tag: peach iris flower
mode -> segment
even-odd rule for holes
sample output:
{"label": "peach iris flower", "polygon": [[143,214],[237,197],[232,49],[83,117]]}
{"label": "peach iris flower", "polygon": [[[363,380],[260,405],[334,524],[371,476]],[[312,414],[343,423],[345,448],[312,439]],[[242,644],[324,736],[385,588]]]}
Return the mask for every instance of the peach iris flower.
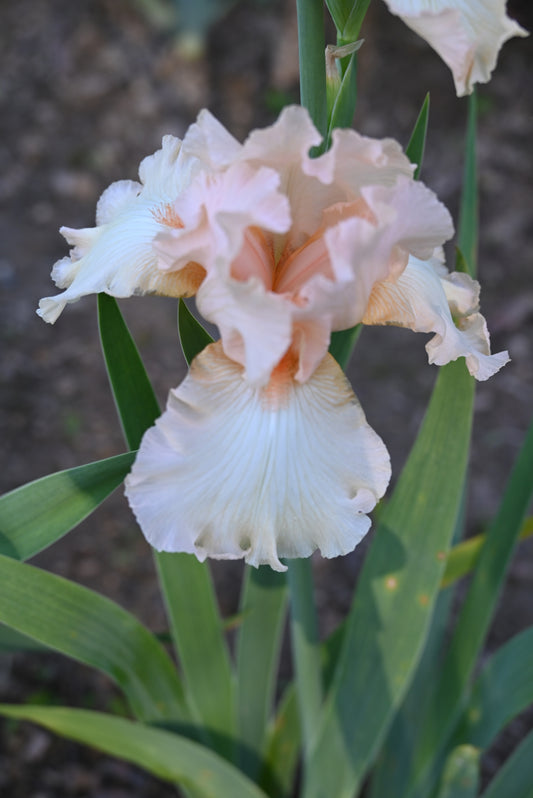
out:
{"label": "peach iris flower", "polygon": [[395,141],[368,139],[350,130],[335,130],[331,150],[313,160],[308,153],[321,139],[304,108],[289,107],[272,127],[254,132],[241,145],[205,110],[181,142],[166,136],[162,150],[142,162],[140,184],[113,184],[99,201],[104,209],[96,229],[65,232],[76,249],[52,272],[66,292],[41,302],[41,315],[53,322],[65,304],[95,290],[122,296],[135,293],[195,294],[199,312],[220,329],[220,339],[196,357],[184,382],[170,393],[166,411],[145,436],[125,488],[128,500],[148,541],[158,550],[189,552],[199,557],[242,558],[255,566],[265,563],[283,571],[282,557],[307,557],[317,548],[327,558],[350,552],[370,527],[368,514],[385,491],[391,474],[387,448],[370,426],[340,367],[327,352],[331,333],[358,324],[396,324],[436,335],[426,344],[430,361],[440,365],[464,355],[469,371],[484,380],[506,363],[507,353],[491,355],[485,322],[478,310],[478,285],[465,275],[449,274],[443,265],[440,247],[453,231],[449,213],[428,188],[412,179],[412,167]]}
{"label": "peach iris flower", "polygon": [[506,0],[385,0],[391,12],[401,17],[406,24],[429,43],[452,71],[457,94],[461,96],[472,93],[474,84],[488,82],[495,67],[500,49],[509,38],[528,35],[527,31],[506,15]]}

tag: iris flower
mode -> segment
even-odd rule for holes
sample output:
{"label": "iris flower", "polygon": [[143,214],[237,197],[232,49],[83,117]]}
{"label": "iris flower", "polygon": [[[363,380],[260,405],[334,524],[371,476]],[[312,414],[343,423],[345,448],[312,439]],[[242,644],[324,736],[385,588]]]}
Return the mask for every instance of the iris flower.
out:
{"label": "iris flower", "polygon": [[472,93],[474,84],[488,82],[495,67],[500,48],[511,37],[528,35],[527,31],[506,15],[506,0],[385,0],[391,12],[401,17],[406,24],[429,43],[452,71],[457,94],[461,96]]}
{"label": "iris flower", "polygon": [[485,380],[507,361],[507,352],[491,356],[486,325],[478,309],[478,284],[465,275],[446,272],[440,247],[454,232],[449,213],[429,189],[412,178],[413,168],[396,141],[366,138],[351,130],[334,130],[331,150],[313,160],[308,151],[322,142],[305,109],[289,106],[272,127],[255,131],[241,145],[205,110],[181,142],[166,136],[162,150],[141,163],[140,184],[118,182],[107,189],[100,201],[96,229],[63,232],[75,248],[70,258],[56,264],[53,274],[66,292],[41,301],[41,315],[52,322],[67,303],[95,290],[122,296],[135,293],[193,294],[203,317],[218,326],[220,338],[196,357],[183,383],[170,393],[166,411],[146,433],[125,488],[128,500],[148,541],[158,550],[189,552],[200,558],[238,559],[284,571],[281,558],[307,557],[317,548],[327,558],[350,552],[370,528],[368,515],[387,488],[391,467],[386,447],[370,426],[339,365],[327,351],[332,332],[359,324],[395,324],[435,334],[426,346],[430,361],[440,365],[463,356],[472,375]]}

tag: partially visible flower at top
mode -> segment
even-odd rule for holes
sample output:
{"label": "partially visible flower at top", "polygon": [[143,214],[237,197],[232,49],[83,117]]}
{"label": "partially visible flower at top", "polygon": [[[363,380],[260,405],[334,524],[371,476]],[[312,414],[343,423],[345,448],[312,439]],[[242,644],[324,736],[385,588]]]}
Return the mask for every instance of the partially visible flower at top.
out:
{"label": "partially visible flower at top", "polygon": [[430,361],[440,365],[463,356],[471,373],[484,380],[506,363],[507,353],[491,355],[485,321],[478,311],[478,284],[463,275],[447,274],[439,248],[454,232],[448,212],[428,188],[412,179],[413,168],[395,141],[366,138],[351,130],[334,130],[331,150],[313,160],[308,152],[322,141],[304,108],[289,106],[271,128],[254,131],[242,146],[205,110],[182,141],[166,137],[161,151],[142,162],[141,184],[113,184],[100,200],[97,228],[67,233],[76,246],[70,259],[55,265],[54,274],[67,291],[41,302],[41,313],[52,322],[67,302],[101,289],[120,297],[135,293],[196,294],[197,306],[204,317],[219,327],[221,340],[207,347],[193,362],[187,378],[170,396],[166,411],[144,437],[125,490],[147,540],[159,550],[193,552],[199,557],[238,558],[284,570],[280,558],[309,556],[317,547],[327,558],[351,551],[371,525],[367,515],[387,488],[391,464],[384,444],[368,423],[339,366],[327,352],[332,332],[359,324],[396,324],[436,335],[426,344]]}
{"label": "partially visible flower at top", "polygon": [[474,84],[488,82],[495,67],[500,48],[511,37],[528,35],[527,31],[506,15],[506,0],[384,0],[391,12],[401,17],[406,24],[429,43],[451,69],[455,84],[457,95],[462,96],[472,92]]}

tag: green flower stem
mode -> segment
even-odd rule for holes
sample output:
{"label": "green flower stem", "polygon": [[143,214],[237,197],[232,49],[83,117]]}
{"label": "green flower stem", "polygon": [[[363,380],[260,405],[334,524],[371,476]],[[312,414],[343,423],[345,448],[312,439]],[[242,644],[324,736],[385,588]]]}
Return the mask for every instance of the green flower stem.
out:
{"label": "green flower stem", "polygon": [[[306,559],[291,560],[288,569],[291,611],[291,636],[298,697],[304,744],[304,758],[308,754],[313,736],[317,729],[322,697],[319,651],[318,625],[314,598],[312,574],[310,561]],[[327,111],[324,22],[324,8],[322,0],[297,0],[297,6],[301,104],[307,108],[316,127],[325,140],[327,133]]]}
{"label": "green flower stem", "polygon": [[322,689],[320,663],[318,626],[313,591],[311,563],[309,559],[294,559],[288,563],[288,579],[290,595],[291,617],[291,635],[293,659],[296,673],[296,686],[303,740],[304,760],[306,759],[318,727],[322,701]]}
{"label": "green flower stem", "polygon": [[307,108],[318,131],[325,137],[327,130],[327,111],[325,57],[324,11],[322,0],[297,0],[298,36],[300,79],[300,94],[301,104]]}
{"label": "green flower stem", "polygon": [[477,267],[478,233],[479,216],[478,205],[478,184],[477,169],[476,146],[477,112],[477,100],[475,90],[469,98],[466,139],[465,146],[465,161],[459,223],[458,228],[458,246],[466,262],[471,277],[476,277]]}

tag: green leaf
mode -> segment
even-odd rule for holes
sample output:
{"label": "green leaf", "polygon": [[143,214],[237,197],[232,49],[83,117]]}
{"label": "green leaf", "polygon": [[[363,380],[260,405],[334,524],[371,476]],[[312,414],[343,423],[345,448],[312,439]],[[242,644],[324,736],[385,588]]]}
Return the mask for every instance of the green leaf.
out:
{"label": "green leaf", "polygon": [[329,348],[330,353],[345,371],[351,355],[361,333],[363,327],[361,323],[356,326],[346,330],[333,332],[331,336],[331,340]]}
{"label": "green leaf", "polygon": [[470,270],[469,265],[459,247],[456,247],[455,260],[455,271],[466,274],[470,274]]}
{"label": "green leaf", "polygon": [[343,74],[340,86],[333,102],[329,122],[327,138],[328,146],[331,139],[333,129],[338,128],[351,128],[357,100],[357,54],[355,51],[347,60],[347,64]]}
{"label": "green leaf", "polygon": [[292,649],[292,655],[296,676],[295,680],[303,742],[304,765],[306,769],[312,766],[312,743],[315,738],[321,713],[323,689],[321,667],[321,655],[319,643],[318,621],[314,596],[312,568],[310,559],[291,559],[288,564],[288,578],[290,597],[290,626]]}
{"label": "green leaf", "polygon": [[370,4],[370,0],[326,0],[327,6],[337,29],[339,43],[343,44],[357,39],[366,13]]}
{"label": "green leaf", "polygon": [[37,723],[51,731],[142,767],[159,778],[191,788],[195,794],[204,798],[268,798],[261,790],[236,769],[203,746],[170,732],[96,712],[58,707],[20,706],[0,704],[0,713],[4,716]]}
{"label": "green leaf", "polygon": [[127,453],[79,467],[58,472],[29,483],[3,495],[0,499],[0,553],[21,560],[30,558],[59,539],[89,515],[123,480],[130,468],[134,458],[134,453]]}
{"label": "green leaf", "polygon": [[234,753],[233,740],[236,727],[233,674],[209,569],[205,563],[200,563],[192,554],[179,554],[159,553],[156,562],[171,624],[172,637],[182,665],[186,683],[189,703],[195,719],[204,725],[208,734],[214,733],[212,742],[218,751],[230,759]]}
{"label": "green leaf", "polygon": [[416,164],[416,169],[413,175],[415,179],[419,179],[423,162],[426,140],[429,117],[430,103],[430,96],[428,91],[425,98],[406,149],[406,155],[412,164]]}
{"label": "green leaf", "polygon": [[[239,736],[246,744],[247,748],[241,759],[241,767],[248,775],[255,777],[262,757],[266,730],[271,714],[281,645],[287,606],[287,583],[285,575],[274,571],[268,566],[253,568],[246,566],[241,597],[241,611],[243,619],[237,639],[237,672]],[[256,756],[250,756],[247,751],[251,752]]]}
{"label": "green leaf", "polygon": [[533,732],[530,732],[508,758],[483,794],[481,798],[533,798]]}
{"label": "green leaf", "polygon": [[386,507],[363,568],[347,625],[343,647],[324,716],[313,747],[310,770],[304,791],[305,798],[351,797],[364,778],[407,687],[420,658],[429,627],[432,611],[438,592],[447,550],[450,544],[460,506],[468,457],[473,399],[473,382],[462,362],[455,362],[441,369],[424,422],[392,498]]}
{"label": "green leaf", "polygon": [[499,649],[486,663],[476,681],[464,715],[464,719],[456,736],[457,741],[463,741],[484,749],[488,748],[499,733],[513,718],[533,703],[533,627],[515,636]]}
{"label": "green leaf", "polygon": [[121,687],[128,699],[135,715],[142,720],[169,719],[182,719],[186,717],[182,688],[171,660],[155,638],[134,617],[110,600],[74,583],[31,566],[0,555],[0,622],[74,659],[103,671]]}
{"label": "green leaf", "polygon": [[[442,588],[448,587],[456,581],[471,573],[474,569],[477,563],[486,538],[485,534],[479,534],[468,539],[454,546],[449,553],[441,585]],[[533,517],[529,517],[524,521],[519,534],[519,540],[523,540],[533,535]]]}
{"label": "green leaf", "polygon": [[465,600],[462,606],[451,643],[440,673],[435,677],[440,689],[433,694],[433,700],[419,723],[420,748],[417,754],[416,778],[410,795],[425,796],[431,787],[439,757],[443,756],[461,714],[464,692],[482,646],[500,594],[512,553],[518,537],[533,494],[533,423],[529,430],[510,477],[498,513],[489,529]]}
{"label": "green leaf", "polygon": [[478,229],[478,202],[477,179],[476,138],[477,103],[475,89],[469,97],[468,116],[465,149],[465,161],[458,233],[458,248],[468,268],[468,272],[472,277],[476,277],[477,267]]}
{"label": "green leaf", "polygon": [[214,340],[190,311],[184,301],[180,298],[178,308],[178,325],[180,341],[184,355],[188,364],[209,344]]}
{"label": "green leaf", "polygon": [[4,625],[0,624],[0,653],[11,653],[23,651],[49,651],[48,647]]}
{"label": "green leaf", "polygon": [[382,798],[386,796],[404,796],[410,779],[413,755],[418,735],[418,719],[420,715],[421,707],[425,706],[431,693],[435,689],[434,680],[435,670],[441,658],[453,596],[451,590],[440,593],[437,601],[423,655],[416,669],[408,691],[393,721],[373,771],[369,798]]}
{"label": "green leaf", "polygon": [[145,431],[153,425],[160,413],[158,403],[141,359],[115,299],[101,292],[98,296],[98,317],[102,347],[111,386],[125,438],[130,449],[138,449]]}
{"label": "green leaf", "polygon": [[476,798],[478,792],[479,778],[479,750],[469,745],[463,745],[452,750],[446,762],[437,798]]}
{"label": "green leaf", "polygon": [[[176,651],[185,671],[187,695],[197,719],[201,721],[207,732],[214,732],[210,743],[222,753],[228,755],[232,747],[230,740],[235,724],[233,704],[234,686],[220,617],[206,564],[201,564],[191,555],[161,553],[153,552]],[[141,359],[115,300],[105,295],[99,295],[99,311],[100,333],[111,385],[128,444],[134,446],[160,413],[155,396]]]}
{"label": "green leaf", "polygon": [[273,795],[277,798],[290,798],[293,794],[293,784],[300,753],[301,735],[297,697],[294,682],[286,688],[283,696],[274,722],[269,730],[263,768],[259,781],[260,785],[268,795]]}

